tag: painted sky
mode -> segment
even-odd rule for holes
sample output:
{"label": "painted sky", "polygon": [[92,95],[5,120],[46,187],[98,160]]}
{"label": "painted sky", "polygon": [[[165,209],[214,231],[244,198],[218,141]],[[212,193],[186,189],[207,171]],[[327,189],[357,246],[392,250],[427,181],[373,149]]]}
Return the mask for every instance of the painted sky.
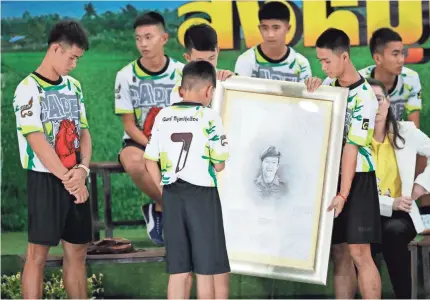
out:
{"label": "painted sky", "polygon": [[[51,1],[22,1],[11,0],[7,1],[1,1],[1,17],[4,18],[21,17],[26,10],[33,16],[52,14],[58,13],[61,16],[67,16],[77,18],[81,18],[84,14],[84,5],[91,1],[63,1],[64,0]],[[174,9],[181,5],[191,1],[150,1],[146,0],[144,1],[92,1],[97,13],[102,13],[109,10],[115,12],[126,6],[127,4],[131,4],[139,10],[148,9]],[[299,6],[301,1],[295,1]]]}

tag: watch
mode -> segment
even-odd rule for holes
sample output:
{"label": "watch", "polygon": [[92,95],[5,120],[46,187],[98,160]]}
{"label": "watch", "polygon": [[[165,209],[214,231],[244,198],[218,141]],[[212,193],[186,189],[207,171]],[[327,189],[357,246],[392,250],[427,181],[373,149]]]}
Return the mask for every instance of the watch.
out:
{"label": "watch", "polygon": [[80,165],[76,165],[75,168],[81,168],[85,170],[87,174],[87,178],[90,174],[90,169],[84,165],[82,164],[78,164]]}

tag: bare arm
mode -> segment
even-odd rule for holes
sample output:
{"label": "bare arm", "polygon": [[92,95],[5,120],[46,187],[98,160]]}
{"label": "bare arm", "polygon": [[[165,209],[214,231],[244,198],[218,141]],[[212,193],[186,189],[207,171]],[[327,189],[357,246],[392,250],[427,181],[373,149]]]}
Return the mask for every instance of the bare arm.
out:
{"label": "bare arm", "polygon": [[125,132],[129,135],[131,139],[144,146],[148,143],[148,139],[143,133],[136,125],[135,122],[135,118],[133,114],[123,114],[122,117],[123,124]]}
{"label": "bare arm", "polygon": [[151,177],[151,178],[158,189],[159,189],[160,193],[162,193],[162,189],[160,184],[161,180],[161,173],[158,165],[156,161],[148,160],[150,159],[145,159],[146,163],[145,163],[147,170],[149,173]]}
{"label": "bare arm", "polygon": [[49,171],[61,180],[67,180],[65,174],[69,171],[61,162],[58,156],[50,145],[46,140],[44,133],[39,132],[35,132],[31,133],[27,136],[27,139],[33,151],[34,151],[41,162]]}
{"label": "bare arm", "polygon": [[213,165],[214,167],[217,172],[220,172],[224,170],[225,166],[225,162],[220,163],[214,164]]}
{"label": "bare arm", "polygon": [[358,151],[358,146],[352,144],[346,143],[343,152],[342,156],[341,179],[341,183],[340,194],[346,198],[349,195],[352,182],[355,174],[356,166]]}
{"label": "bare arm", "polygon": [[80,138],[81,158],[81,163],[87,167],[89,167],[90,161],[91,163],[92,150],[92,146],[91,137],[88,129],[82,129],[81,132]]}
{"label": "bare arm", "polygon": [[420,123],[420,111],[415,111],[411,113],[408,116],[408,120],[414,122],[415,126],[419,129]]}

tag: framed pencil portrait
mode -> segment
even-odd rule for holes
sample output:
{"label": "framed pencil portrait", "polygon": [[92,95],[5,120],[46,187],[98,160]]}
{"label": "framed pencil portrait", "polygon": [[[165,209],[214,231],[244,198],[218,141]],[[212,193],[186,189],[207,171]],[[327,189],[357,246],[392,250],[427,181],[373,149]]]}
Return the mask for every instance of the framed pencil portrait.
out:
{"label": "framed pencil portrait", "polygon": [[304,84],[236,76],[222,82],[218,81],[211,105],[221,116],[229,144],[230,156],[225,169],[218,177],[227,247],[233,273],[326,285],[334,213],[326,211],[337,191],[348,89],[323,85],[312,93],[307,91]]}

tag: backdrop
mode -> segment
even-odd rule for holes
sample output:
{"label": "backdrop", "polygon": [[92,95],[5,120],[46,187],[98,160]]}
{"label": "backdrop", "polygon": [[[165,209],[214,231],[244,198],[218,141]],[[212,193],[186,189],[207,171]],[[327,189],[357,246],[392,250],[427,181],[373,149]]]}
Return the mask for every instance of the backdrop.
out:
{"label": "backdrop", "polygon": [[[139,14],[149,10],[157,10],[164,16],[170,38],[165,53],[183,62],[183,33],[193,23],[208,22],[217,30],[221,52],[217,67],[233,70],[236,58],[249,47],[256,45],[261,41],[257,26],[258,22],[257,11],[262,2],[254,1],[239,2],[229,1],[202,2],[166,1],[97,1],[93,2],[67,1],[46,2],[2,1],[1,71],[2,75],[1,90],[1,195],[2,207],[1,230],[22,230],[26,228],[27,217],[26,208],[26,174],[20,165],[17,142],[15,118],[12,106],[13,93],[18,83],[38,66],[43,58],[48,33],[54,23],[64,18],[73,18],[81,21],[90,34],[90,49],[79,62],[78,67],[70,74],[81,82],[85,96],[88,119],[93,141],[93,161],[116,161],[121,145],[123,131],[121,121],[114,113],[114,83],[116,72],[138,56],[134,41],[132,24]],[[377,1],[286,1],[292,14],[291,21],[292,29],[286,41],[310,60],[313,74],[323,77],[320,65],[315,56],[315,40],[326,28],[337,27],[347,32],[353,45],[352,56],[356,67],[360,69],[372,63],[368,43],[371,33],[381,27],[391,27],[400,33],[408,49],[407,66],[419,73],[423,87],[423,110],[421,120],[423,130],[430,135],[430,89],[428,85],[430,74],[428,63],[430,46],[429,33],[429,1],[397,1],[381,0]],[[113,175],[113,209],[114,219],[141,219],[140,208],[143,198],[126,175]]]}

